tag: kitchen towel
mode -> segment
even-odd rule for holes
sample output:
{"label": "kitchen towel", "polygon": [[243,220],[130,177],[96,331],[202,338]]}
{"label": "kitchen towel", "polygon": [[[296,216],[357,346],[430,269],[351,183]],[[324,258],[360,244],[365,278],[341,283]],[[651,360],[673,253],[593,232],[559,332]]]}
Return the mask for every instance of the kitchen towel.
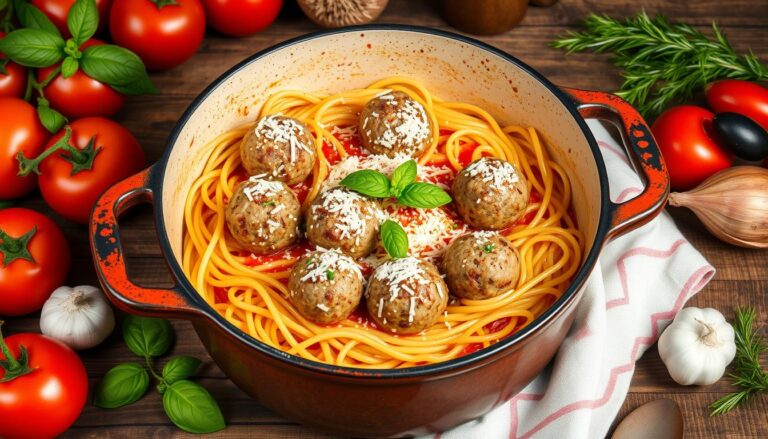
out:
{"label": "kitchen towel", "polygon": [[[509,439],[546,438],[592,439],[605,437],[626,396],[637,360],[656,341],[663,330],[690,297],[702,289],[714,275],[714,269],[696,249],[683,237],[668,214],[664,212],[650,223],[607,244],[593,273],[588,281],[585,293],[579,305],[573,326],[551,364],[518,395],[482,418],[438,435],[434,439],[502,438]],[[608,170],[611,198],[619,203],[641,193],[642,182],[631,168],[623,149],[599,122],[591,120],[587,122],[597,140]]]}

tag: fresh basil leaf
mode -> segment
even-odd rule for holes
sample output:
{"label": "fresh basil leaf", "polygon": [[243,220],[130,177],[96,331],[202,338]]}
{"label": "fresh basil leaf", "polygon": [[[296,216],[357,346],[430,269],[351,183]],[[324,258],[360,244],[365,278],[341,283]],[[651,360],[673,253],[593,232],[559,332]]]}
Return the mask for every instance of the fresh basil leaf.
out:
{"label": "fresh basil leaf", "polygon": [[61,74],[64,78],[68,78],[75,74],[79,66],[78,61],[74,58],[68,57],[62,62],[61,69]]}
{"label": "fresh basil leaf", "polygon": [[78,47],[92,37],[97,32],[99,18],[95,0],[76,0],[71,6],[67,15],[67,26],[73,39]]}
{"label": "fresh basil leaf", "polygon": [[207,390],[198,384],[185,380],[180,380],[168,386],[163,396],[163,404],[166,414],[175,425],[185,431],[192,433],[210,433],[224,429],[226,425],[222,414],[216,402]]}
{"label": "fresh basil leaf", "polygon": [[124,341],[130,350],[135,354],[142,357],[155,357],[160,356],[167,352],[173,340],[173,333],[170,324],[167,320],[128,315],[123,322],[122,328]]}
{"label": "fresh basil leaf", "polygon": [[94,398],[94,405],[101,408],[105,408],[109,409],[121,407],[135,402],[145,394],[149,385],[149,376],[146,369],[141,365],[137,363],[124,363],[110,369],[95,389]]}
{"label": "fresh basil leaf", "polygon": [[43,30],[35,29],[20,29],[7,34],[4,38],[0,40],[0,51],[13,61],[24,66],[40,68],[47,67],[60,61],[64,55],[63,51],[65,44],[64,40],[59,36]]}
{"label": "fresh basil leaf", "polygon": [[8,5],[8,0],[0,0],[0,11],[2,11],[6,9]]}
{"label": "fresh basil leaf", "polygon": [[10,60],[7,58],[0,58],[0,74],[4,75],[8,75],[9,74],[6,68],[7,65]]}
{"label": "fresh basil leaf", "polygon": [[398,197],[406,186],[414,181],[417,175],[417,165],[416,161],[411,159],[399,165],[393,172],[391,179],[391,185],[392,195]]}
{"label": "fresh basil leaf", "polygon": [[201,360],[193,357],[181,356],[170,359],[165,365],[162,372],[162,376],[167,384],[172,384],[180,380],[185,379],[195,374],[201,364]]}
{"label": "fresh basil leaf", "polygon": [[23,28],[43,30],[58,36],[61,37],[61,33],[53,23],[41,10],[26,2],[17,2],[16,5],[17,16]]}
{"label": "fresh basil leaf", "polygon": [[400,224],[391,220],[387,220],[381,225],[380,232],[383,246],[389,256],[394,259],[407,257],[409,245],[407,234]]}
{"label": "fresh basil leaf", "polygon": [[150,80],[148,76],[145,76],[132,83],[126,84],[116,84],[110,85],[113,89],[121,93],[129,95],[154,94],[160,92],[157,88]]}
{"label": "fresh basil leaf", "polygon": [[42,125],[51,133],[57,133],[67,122],[66,118],[59,112],[46,105],[39,105],[37,108],[38,117]]}
{"label": "fresh basil leaf", "polygon": [[371,170],[360,170],[347,175],[339,184],[361,194],[373,197],[384,198],[390,196],[390,181],[385,175],[377,171]]}
{"label": "fresh basil leaf", "polygon": [[117,90],[124,93],[137,94],[157,91],[149,79],[144,64],[138,56],[129,50],[113,45],[99,45],[89,47],[83,52],[80,61],[81,67],[86,74],[92,78],[105,83]]}
{"label": "fresh basil leaf", "polygon": [[411,183],[405,187],[398,198],[398,202],[404,206],[420,208],[435,208],[450,203],[452,200],[449,194],[439,187],[429,183],[418,182]]}

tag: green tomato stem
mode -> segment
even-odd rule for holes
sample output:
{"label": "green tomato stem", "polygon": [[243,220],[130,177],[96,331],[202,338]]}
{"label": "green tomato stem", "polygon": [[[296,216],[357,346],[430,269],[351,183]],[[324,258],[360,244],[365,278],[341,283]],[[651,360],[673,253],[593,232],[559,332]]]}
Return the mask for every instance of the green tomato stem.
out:
{"label": "green tomato stem", "polygon": [[20,355],[18,359],[11,353],[4,339],[1,328],[5,321],[0,320],[0,350],[5,358],[4,360],[0,360],[0,368],[5,371],[4,377],[0,379],[0,383],[7,382],[12,380],[20,376],[28,374],[35,370],[29,368],[28,359],[26,349],[22,346],[19,347]]}
{"label": "green tomato stem", "polygon": [[33,172],[39,175],[39,164],[49,156],[55,152],[61,150],[65,151],[69,155],[62,157],[73,164],[72,175],[84,170],[91,170],[95,156],[101,151],[102,147],[94,148],[95,137],[91,138],[86,148],[82,150],[69,144],[72,135],[71,126],[65,126],[65,133],[56,143],[47,149],[37,157],[33,159],[26,158],[21,151],[17,154],[17,160],[19,163],[19,176],[26,176]]}
{"label": "green tomato stem", "polygon": [[29,242],[36,232],[37,230],[36,225],[34,227],[21,236],[19,237],[12,237],[5,232],[4,230],[0,229],[0,252],[3,256],[3,261],[2,265],[5,267],[9,266],[11,263],[17,259],[23,259],[35,263],[34,259],[29,251],[28,246]]}

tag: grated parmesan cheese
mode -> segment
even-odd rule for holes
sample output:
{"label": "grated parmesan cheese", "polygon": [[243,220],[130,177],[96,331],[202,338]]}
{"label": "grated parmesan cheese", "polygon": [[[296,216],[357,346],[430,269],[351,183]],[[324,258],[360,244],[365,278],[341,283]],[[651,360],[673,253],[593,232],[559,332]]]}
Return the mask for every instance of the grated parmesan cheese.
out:
{"label": "grated parmesan cheese", "polygon": [[462,172],[466,172],[471,177],[479,176],[484,182],[488,183],[488,187],[500,191],[506,190],[510,186],[518,182],[520,178],[515,167],[510,163],[506,161],[497,159],[482,158],[468,165]]}
{"label": "grated parmesan cheese", "polygon": [[409,243],[409,250],[411,254],[431,259],[440,257],[452,241],[467,232],[466,225],[458,224],[441,209],[425,209],[406,207],[392,202],[384,204],[384,211],[389,218],[400,223],[408,235]]}
{"label": "grated parmesan cheese", "polygon": [[390,296],[389,301],[392,302],[403,292],[415,299],[415,291],[404,283],[408,281],[413,284],[422,285],[429,285],[429,281],[424,270],[420,265],[420,260],[414,257],[408,257],[392,260],[379,266],[374,273],[374,278],[382,282],[390,291]]}
{"label": "grated parmesan cheese", "polygon": [[355,245],[359,245],[360,237],[366,235],[368,228],[368,219],[379,217],[378,209],[369,209],[370,204],[367,198],[357,193],[342,189],[335,189],[322,193],[319,203],[313,204],[308,213],[314,217],[318,214],[318,210],[322,209],[326,212],[336,214],[336,222],[334,226],[340,233],[340,239],[355,239]]}
{"label": "grated parmesan cheese", "polygon": [[248,184],[244,185],[243,190],[244,194],[250,202],[253,202],[255,197],[264,198],[268,198],[277,196],[285,189],[283,183],[275,181],[266,180],[259,178],[267,174],[261,174],[258,176],[249,177]]}
{"label": "grated parmesan cheese", "polygon": [[331,130],[331,134],[335,135],[338,139],[344,141],[348,141],[353,139],[357,137],[358,133],[358,129],[356,125],[351,125],[346,127],[333,126]]}
{"label": "grated parmesan cheese", "polygon": [[[377,97],[394,116],[394,121],[383,125],[384,129],[376,140],[377,144],[390,150],[399,144],[412,148],[416,147],[430,137],[431,133],[426,112],[423,106],[412,98],[397,100],[391,91]],[[370,118],[363,122],[366,129]],[[377,118],[378,114],[372,113],[372,117]],[[370,136],[370,131],[365,131]]]}
{"label": "grated parmesan cheese", "polygon": [[314,153],[309,147],[299,140],[298,135],[305,129],[303,125],[294,119],[281,116],[281,114],[266,116],[260,119],[254,129],[254,133],[272,141],[276,144],[287,145],[290,147],[290,162],[295,162],[298,149],[302,149],[309,153]]}
{"label": "grated parmesan cheese", "polygon": [[333,272],[347,272],[352,273],[358,277],[363,282],[363,276],[360,268],[353,259],[345,255],[336,249],[326,249],[319,247],[316,251],[309,256],[307,268],[308,272],[300,278],[301,281],[320,282],[327,280],[327,274],[329,270]]}

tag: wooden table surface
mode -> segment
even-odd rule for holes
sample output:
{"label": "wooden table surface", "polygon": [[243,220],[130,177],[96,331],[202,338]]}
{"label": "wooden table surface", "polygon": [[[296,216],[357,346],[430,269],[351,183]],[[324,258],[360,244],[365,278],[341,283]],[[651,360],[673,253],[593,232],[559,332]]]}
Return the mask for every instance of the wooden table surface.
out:
{"label": "wooden table surface", "polygon": [[[482,39],[516,56],[541,72],[555,83],[580,88],[611,91],[617,87],[620,79],[605,57],[583,54],[565,57],[562,52],[549,48],[548,43],[558,35],[576,26],[590,11],[620,16],[632,15],[642,7],[650,13],[661,12],[672,18],[706,29],[715,18],[739,52],[751,48],[764,62],[768,61],[768,0],[709,0],[628,2],[603,0],[563,0],[552,8],[530,8],[522,24],[506,34]],[[186,107],[204,87],[231,66],[257,51],[287,39],[318,29],[300,14],[281,18],[266,31],[245,39],[228,39],[210,32],[199,51],[191,60],[176,69],[152,74],[152,78],[162,91],[161,95],[131,98],[116,118],[134,133],[142,145],[150,162],[156,161],[163,152],[167,136]],[[764,395],[732,413],[714,418],[708,416],[707,405],[733,389],[726,378],[709,387],[680,387],[671,380],[654,347],[638,361],[630,390],[619,417],[641,404],[659,398],[670,398],[679,402],[685,417],[686,437],[768,438],[768,398]],[[674,215],[684,233],[717,269],[717,274],[707,287],[691,301],[690,305],[720,309],[730,320],[735,306],[754,305],[758,311],[758,322],[764,334],[768,319],[768,252],[752,251],[730,247],[711,237],[688,212],[674,211]],[[210,360],[189,324],[176,320],[177,342],[173,353],[198,356],[206,362],[199,382],[209,389],[221,406],[229,426],[219,437],[326,437],[285,420],[261,407],[233,385]],[[68,433],[67,437],[163,437],[178,434],[163,413],[159,396],[152,391],[136,404],[113,411],[103,411],[88,405],[79,420]],[[168,286],[171,282],[157,243],[149,207],[140,207],[121,223],[131,274],[141,285]],[[449,29],[429,1],[393,0],[379,22],[403,23]],[[85,228],[54,217],[64,228],[73,250],[73,265],[69,284],[96,284]],[[116,332],[104,345],[82,353],[93,386],[109,368],[123,361],[134,361]],[[10,333],[38,329],[36,316],[9,320],[5,330]],[[22,205],[50,213],[38,196],[23,201]]]}

